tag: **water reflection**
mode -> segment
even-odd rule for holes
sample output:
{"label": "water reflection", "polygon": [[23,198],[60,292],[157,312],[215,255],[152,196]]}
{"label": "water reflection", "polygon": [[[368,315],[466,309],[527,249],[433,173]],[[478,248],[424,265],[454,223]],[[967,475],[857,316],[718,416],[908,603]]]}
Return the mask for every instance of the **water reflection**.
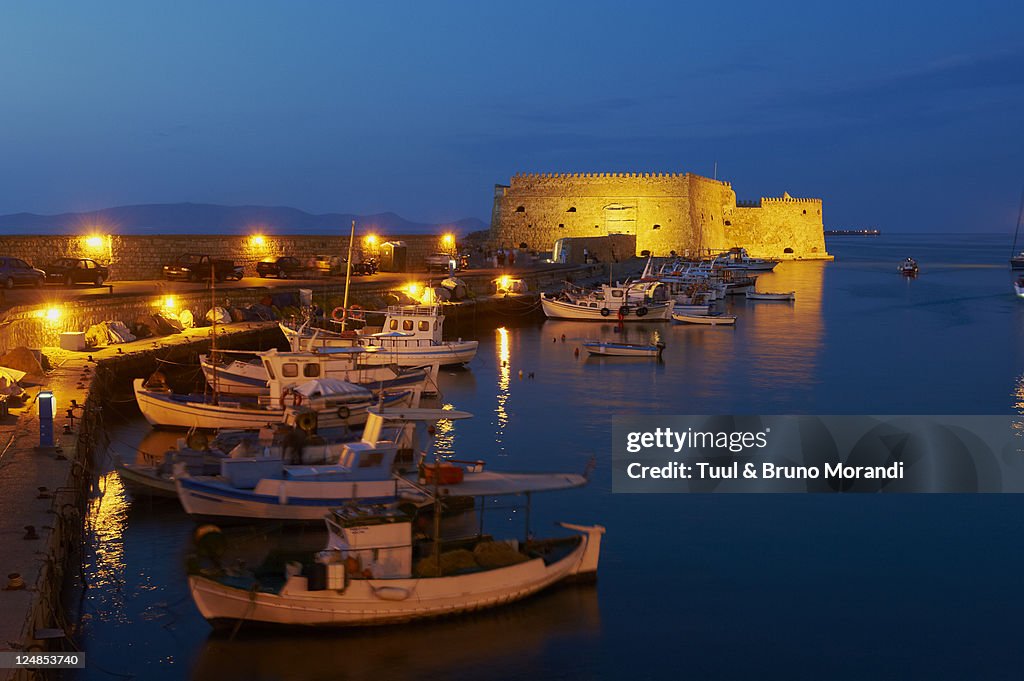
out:
{"label": "water reflection", "polygon": [[124,584],[125,580],[125,557],[124,536],[127,524],[127,516],[129,507],[128,496],[120,478],[115,472],[107,472],[98,481],[99,494],[90,501],[88,515],[89,544],[92,548],[91,555],[86,556],[83,572],[88,575],[91,588],[86,595],[91,610],[103,621],[126,621]]}
{"label": "water reflection", "polygon": [[[433,440],[433,448],[436,453],[442,457],[450,457],[455,454],[455,448],[454,444],[455,434],[455,422],[452,420],[440,420],[436,422]],[[446,403],[441,406],[442,410],[450,411],[454,409],[454,405],[450,403]]]}
{"label": "water reflection", "polygon": [[498,365],[498,384],[496,414],[496,424],[495,441],[498,446],[498,455],[505,455],[505,449],[503,435],[508,424],[509,416],[506,406],[510,395],[511,370],[509,332],[504,326],[495,330]]}
{"label": "water reflection", "polygon": [[560,638],[593,639],[600,635],[601,626],[596,589],[590,586],[567,586],[515,605],[467,616],[440,620],[427,625],[312,632],[299,636],[243,628],[233,641],[215,634],[206,640],[191,678],[204,681],[303,679],[420,679],[437,677],[449,680],[489,678],[533,678],[547,666],[545,658]]}

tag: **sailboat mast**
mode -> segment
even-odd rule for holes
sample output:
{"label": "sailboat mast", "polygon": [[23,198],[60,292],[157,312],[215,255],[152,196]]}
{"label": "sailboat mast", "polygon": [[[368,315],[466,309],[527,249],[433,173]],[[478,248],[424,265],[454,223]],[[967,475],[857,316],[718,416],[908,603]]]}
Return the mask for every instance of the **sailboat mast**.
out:
{"label": "sailboat mast", "polygon": [[352,257],[354,239],[355,225],[355,220],[352,220],[351,225],[350,239],[348,249],[348,253],[346,261],[346,273],[345,288],[343,300],[343,306],[342,331],[345,331],[347,326],[349,288],[351,275]]}
{"label": "sailboat mast", "polygon": [[1017,256],[1017,244],[1022,217],[1024,214],[1024,188],[1022,188],[1021,198],[1019,207],[1018,216],[1015,232],[1011,255],[1011,259]]}
{"label": "sailboat mast", "polygon": [[216,304],[216,293],[215,284],[216,280],[214,259],[211,255],[210,260],[210,277],[211,299],[212,327],[210,360],[211,360],[213,380],[212,385],[212,401],[214,405],[218,405],[218,384],[217,367],[216,344],[217,319]]}

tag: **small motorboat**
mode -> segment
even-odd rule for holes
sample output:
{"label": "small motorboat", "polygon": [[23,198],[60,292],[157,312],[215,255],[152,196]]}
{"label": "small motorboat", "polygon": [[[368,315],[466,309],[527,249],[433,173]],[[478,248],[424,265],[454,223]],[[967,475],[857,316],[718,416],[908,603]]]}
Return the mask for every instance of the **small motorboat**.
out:
{"label": "small motorboat", "polygon": [[1019,277],[1015,280],[1013,285],[1016,296],[1020,298],[1024,298],[1024,276]]}
{"label": "small motorboat", "polygon": [[665,347],[664,343],[660,341],[650,344],[619,343],[599,341],[589,341],[582,344],[590,355],[607,356],[633,357],[656,358],[660,357]]}
{"label": "small motorboat", "polygon": [[919,267],[916,261],[912,258],[908,257],[898,266],[898,270],[903,276],[911,278],[917,277],[919,273]]}
{"label": "small motorboat", "polygon": [[691,324],[697,324],[717,326],[718,325],[735,325],[737,318],[735,315],[721,314],[698,315],[680,314],[673,313],[672,319],[677,322]]}
{"label": "small motorboat", "polygon": [[759,292],[748,290],[745,295],[747,300],[762,301],[795,301],[795,291],[785,292]]}

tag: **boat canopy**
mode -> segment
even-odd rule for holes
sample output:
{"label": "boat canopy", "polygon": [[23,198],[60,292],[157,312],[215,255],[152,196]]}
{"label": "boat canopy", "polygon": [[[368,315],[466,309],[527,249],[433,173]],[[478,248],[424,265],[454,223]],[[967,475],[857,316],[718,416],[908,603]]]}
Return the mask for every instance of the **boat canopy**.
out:
{"label": "boat canopy", "polygon": [[318,397],[347,396],[361,396],[372,397],[371,391],[361,386],[339,379],[327,377],[322,377],[294,386],[292,390],[308,398]]}
{"label": "boat canopy", "polygon": [[378,338],[405,338],[417,336],[415,333],[408,332],[394,331],[389,332],[380,332],[372,334],[371,333],[371,337]]}

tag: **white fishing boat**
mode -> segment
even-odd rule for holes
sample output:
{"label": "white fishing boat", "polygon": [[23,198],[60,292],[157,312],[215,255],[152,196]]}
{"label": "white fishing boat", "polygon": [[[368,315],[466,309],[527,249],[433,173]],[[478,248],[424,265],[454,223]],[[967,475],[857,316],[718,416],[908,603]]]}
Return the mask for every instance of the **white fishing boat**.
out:
{"label": "white fishing boat", "polygon": [[747,300],[760,301],[795,301],[795,291],[785,292],[759,292],[748,290],[745,295]]}
{"label": "white fishing boat", "polygon": [[[218,394],[255,396],[272,395],[293,385],[318,377],[334,378],[373,390],[418,389],[425,392],[428,385],[433,386],[429,368],[398,368],[389,364],[370,365],[363,361],[377,351],[356,347],[327,347],[311,352],[282,353],[276,350],[250,353],[252,358],[244,360],[232,360],[226,363],[215,363],[205,355],[200,355],[200,363],[207,382]],[[271,380],[271,371],[276,378]]]}
{"label": "white fishing boat", "polygon": [[523,516],[526,520],[526,541],[496,541],[482,533],[484,503],[473,536],[445,538],[440,523],[440,509],[461,496],[483,499],[524,495],[528,505],[533,493],[573,488],[586,483],[585,476],[566,474],[520,476],[513,474],[467,472],[461,481],[422,490],[436,503],[431,515],[435,522],[433,534],[425,535],[420,530],[424,516],[393,504],[361,504],[334,509],[326,517],[328,540],[325,550],[275,572],[226,570],[211,558],[208,569],[196,558],[189,578],[190,592],[202,616],[216,626],[247,622],[314,627],[364,626],[401,623],[480,610],[521,600],[563,581],[596,577],[604,527],[559,523],[571,536],[540,540],[531,539],[529,528],[529,506]]}
{"label": "white fishing boat", "polygon": [[1013,284],[1015,293],[1018,298],[1024,298],[1024,277],[1019,277],[1021,278],[1016,279]]}
{"label": "white fishing boat", "polygon": [[677,314],[673,313],[672,318],[676,322],[688,324],[711,325],[711,326],[726,325],[735,325],[737,320],[736,315],[723,314],[697,315]]}
{"label": "white fishing boat", "polygon": [[[404,367],[463,365],[473,360],[478,348],[478,341],[466,340],[444,341],[443,336],[444,316],[439,305],[389,306],[384,314],[383,324],[374,332],[377,327],[367,326],[360,332],[339,332],[309,328],[305,326],[294,329],[281,323],[281,328],[293,351],[307,351],[325,347],[360,347],[375,351],[360,358],[360,362],[367,365],[391,364]],[[359,311],[359,315],[376,316],[381,313]]]}
{"label": "white fishing boat", "polygon": [[754,258],[749,255],[745,248],[740,247],[731,249],[727,252],[721,254],[715,258],[714,263],[728,270],[752,273],[763,273],[772,271],[781,261],[770,259]]}
{"label": "white fishing boat", "polygon": [[583,346],[589,354],[597,356],[607,356],[653,358],[659,358],[666,345],[661,341],[651,344],[618,343],[601,341],[588,341],[583,343]]}
{"label": "white fishing boat", "polygon": [[582,321],[627,322],[652,321],[667,321],[671,314],[673,304],[669,301],[658,301],[651,298],[649,294],[656,288],[657,282],[637,282],[619,286],[603,285],[598,289],[591,291],[583,291],[568,287],[558,295],[546,294],[541,295],[542,308],[546,316],[550,318]]}
{"label": "white fishing boat", "polygon": [[897,268],[900,274],[908,278],[916,278],[919,273],[919,267],[916,261],[912,258],[908,257]]}
{"label": "white fishing boat", "polygon": [[[222,428],[257,429],[283,422],[303,404],[315,411],[320,428],[345,427],[365,423],[367,409],[378,402],[370,390],[350,383],[328,378],[310,380],[291,389],[292,405],[287,405],[281,398],[266,396],[250,399],[198,394],[179,394],[171,392],[164,383],[148,384],[145,379],[134,379],[133,386],[136,400],[143,415],[151,425],[158,427],[216,430]],[[406,406],[416,397],[414,390],[381,396],[384,404],[391,406]]]}

